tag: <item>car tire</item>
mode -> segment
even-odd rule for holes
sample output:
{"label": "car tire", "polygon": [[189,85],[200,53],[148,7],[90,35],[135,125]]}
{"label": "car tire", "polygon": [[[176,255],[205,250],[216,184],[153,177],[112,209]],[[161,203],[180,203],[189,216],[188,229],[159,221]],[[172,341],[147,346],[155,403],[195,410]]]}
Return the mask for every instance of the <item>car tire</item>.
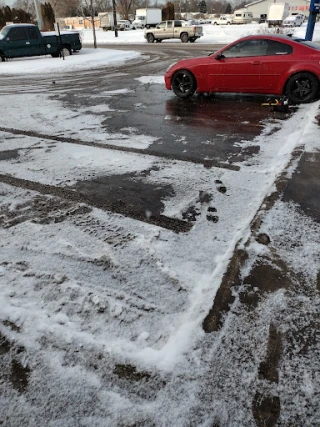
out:
{"label": "car tire", "polygon": [[181,42],[183,43],[187,43],[189,41],[189,37],[187,33],[182,33],[180,36]]}
{"label": "car tire", "polygon": [[154,35],[152,33],[148,33],[150,34],[147,34],[147,42],[150,43],[154,43],[155,39]]}
{"label": "car tire", "polygon": [[4,56],[1,52],[0,56],[1,62],[5,62],[6,60],[5,54]]}
{"label": "car tire", "polygon": [[319,91],[319,81],[317,77],[310,73],[306,72],[302,72],[296,74],[289,78],[286,85],[286,94],[291,102],[297,103],[308,103],[314,100],[317,95]]}
{"label": "car tire", "polygon": [[187,98],[192,96],[196,90],[196,81],[194,75],[190,72],[186,70],[178,70],[173,76],[171,80],[171,84],[173,92],[179,97],[182,98]]}
{"label": "car tire", "polygon": [[61,52],[61,56],[65,56],[64,57],[72,55],[71,49],[70,48],[65,46],[66,47],[62,47],[61,51],[59,52]]}

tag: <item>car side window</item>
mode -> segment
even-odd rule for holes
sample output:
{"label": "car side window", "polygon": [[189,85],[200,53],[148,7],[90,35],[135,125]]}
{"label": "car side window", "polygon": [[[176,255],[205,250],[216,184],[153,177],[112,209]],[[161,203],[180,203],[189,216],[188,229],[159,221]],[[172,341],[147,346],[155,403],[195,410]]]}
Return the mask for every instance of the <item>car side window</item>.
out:
{"label": "car side window", "polygon": [[271,40],[268,40],[268,44],[267,53],[268,56],[275,55],[285,55],[292,54],[293,52],[293,47],[287,44]]}
{"label": "car side window", "polygon": [[182,27],[182,21],[177,21],[179,20],[175,21],[174,22],[174,26],[177,27]]}
{"label": "car side window", "polygon": [[157,27],[161,29],[167,28],[166,27],[166,22],[161,22],[160,25],[159,23]]}
{"label": "car side window", "polygon": [[267,52],[268,45],[265,39],[261,39],[251,40],[246,40],[236,44],[227,49],[222,52],[225,58],[249,57],[256,56],[265,56]]}
{"label": "car side window", "polygon": [[8,34],[8,38],[12,41],[26,40],[26,35],[24,29],[25,28],[20,28],[16,27],[11,29]]}
{"label": "car side window", "polygon": [[35,40],[39,39],[38,38],[38,31],[37,33],[36,28],[32,27],[28,27],[27,29],[26,27],[27,33],[30,39]]}

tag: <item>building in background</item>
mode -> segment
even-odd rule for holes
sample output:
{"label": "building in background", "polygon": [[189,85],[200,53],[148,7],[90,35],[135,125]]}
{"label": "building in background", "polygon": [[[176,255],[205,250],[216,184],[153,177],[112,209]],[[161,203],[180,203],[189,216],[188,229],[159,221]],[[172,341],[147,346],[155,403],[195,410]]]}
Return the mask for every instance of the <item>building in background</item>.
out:
{"label": "building in background", "polygon": [[252,12],[254,21],[259,21],[261,16],[268,13],[269,5],[276,3],[289,3],[289,14],[296,13],[302,14],[307,17],[309,16],[309,12],[310,0],[297,0],[283,1],[263,0],[259,0],[251,3],[248,3],[245,7],[247,11]]}
{"label": "building in background", "polygon": [[[59,24],[61,29],[73,29],[77,30],[84,29],[91,29],[92,27],[91,18],[75,17],[68,17],[64,18],[60,18],[59,20]],[[96,28],[100,28],[100,18],[99,20],[97,16],[94,23],[95,27]]]}

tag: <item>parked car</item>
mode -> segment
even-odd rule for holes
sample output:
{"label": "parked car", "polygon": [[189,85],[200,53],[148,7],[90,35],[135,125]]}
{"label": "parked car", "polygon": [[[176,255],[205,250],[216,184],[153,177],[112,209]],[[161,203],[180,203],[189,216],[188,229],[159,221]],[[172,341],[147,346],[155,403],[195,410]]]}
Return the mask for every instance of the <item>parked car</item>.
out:
{"label": "parked car", "polygon": [[40,32],[37,26],[30,24],[12,24],[2,28],[0,35],[0,61],[5,62],[6,59],[33,56],[51,55],[53,57],[59,57],[59,55],[67,56],[82,49],[82,44],[79,32],[62,32],[60,38],[53,32]]}
{"label": "parked car", "polygon": [[233,23],[233,16],[231,15],[222,15],[218,18],[214,18],[212,21],[212,24],[215,25],[229,25]]}
{"label": "parked car", "polygon": [[192,19],[187,21],[187,25],[191,26],[194,25],[198,25],[200,24],[199,20]]}
{"label": "parked car", "polygon": [[121,31],[130,30],[132,29],[132,25],[129,20],[119,20],[117,23],[117,29]]}
{"label": "parked car", "polygon": [[155,28],[145,29],[144,36],[148,43],[161,42],[166,39],[180,39],[182,43],[187,43],[188,41],[192,43],[194,42],[203,35],[203,26],[193,26],[185,25],[185,21],[180,20],[168,21],[164,21],[160,23]]}
{"label": "parked car", "polygon": [[303,24],[304,20],[304,15],[298,14],[294,15],[291,15],[286,18],[283,22],[282,25],[285,27],[295,27],[299,26],[299,27]]}
{"label": "parked car", "polygon": [[292,102],[299,103],[310,102],[319,96],[320,80],[320,45],[301,39],[284,35],[257,35],[242,38],[234,42],[214,53],[204,57],[182,60],[169,67],[165,75],[165,84],[167,89],[173,90],[176,95],[182,98],[186,98],[196,93],[213,93],[218,92],[264,94],[281,96],[286,94]]}
{"label": "parked car", "polygon": [[267,14],[262,14],[260,15],[259,24],[264,23],[266,22],[267,18]]}

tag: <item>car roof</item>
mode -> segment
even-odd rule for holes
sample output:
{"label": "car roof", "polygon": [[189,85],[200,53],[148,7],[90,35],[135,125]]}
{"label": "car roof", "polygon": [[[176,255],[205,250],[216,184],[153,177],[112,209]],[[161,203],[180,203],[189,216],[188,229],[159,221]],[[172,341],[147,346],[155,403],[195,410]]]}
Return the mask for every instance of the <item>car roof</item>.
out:
{"label": "car roof", "polygon": [[256,35],[252,35],[244,37],[238,40],[251,39],[255,39],[260,38],[264,39],[265,38],[279,40],[285,40],[289,41],[296,40],[301,40],[301,38],[296,38],[283,34],[260,34]]}
{"label": "car roof", "polygon": [[[257,35],[252,35],[241,38],[235,41],[235,43],[244,40],[249,39],[247,40],[254,39],[268,39],[278,41],[280,42],[283,41],[291,43],[293,42],[301,44],[302,41],[306,40],[302,38],[289,35],[281,34],[259,34]],[[232,44],[234,43],[230,43],[230,45]]]}
{"label": "car roof", "polygon": [[8,27],[12,27],[10,26],[19,27],[28,27],[33,26],[31,27],[36,27],[36,25],[27,23],[18,23],[16,24],[10,24],[6,26]]}

